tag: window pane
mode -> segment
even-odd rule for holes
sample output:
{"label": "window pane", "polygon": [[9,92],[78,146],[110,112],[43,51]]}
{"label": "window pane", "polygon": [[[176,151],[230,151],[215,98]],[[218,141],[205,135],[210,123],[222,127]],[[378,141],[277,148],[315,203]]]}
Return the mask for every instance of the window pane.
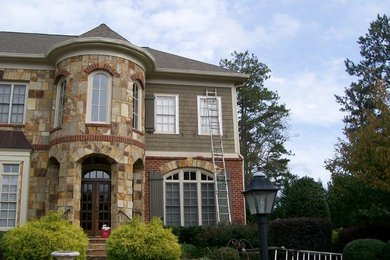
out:
{"label": "window pane", "polygon": [[[184,225],[187,226],[194,225],[198,225],[198,209],[197,202],[198,204],[197,191],[197,184],[195,183],[185,183],[183,184],[184,206]],[[190,172],[188,172],[189,176],[190,178]]]}
{"label": "window pane", "polygon": [[106,122],[107,120],[107,116],[108,102],[110,102],[108,99],[109,95],[108,82],[108,78],[106,75],[102,74],[98,74],[94,75],[93,80],[92,95],[91,100],[92,98],[91,115],[91,121],[102,122]]}
{"label": "window pane", "polygon": [[155,98],[157,99],[156,105],[157,103],[156,112],[156,128],[158,132],[173,133],[177,132],[176,131],[176,97],[163,96],[159,96]]}

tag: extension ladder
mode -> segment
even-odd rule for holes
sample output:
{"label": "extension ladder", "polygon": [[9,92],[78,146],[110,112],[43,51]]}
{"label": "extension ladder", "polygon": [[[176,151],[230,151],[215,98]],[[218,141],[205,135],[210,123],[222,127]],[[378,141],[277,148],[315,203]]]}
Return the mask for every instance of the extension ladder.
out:
{"label": "extension ladder", "polygon": [[207,115],[209,126],[209,130],[213,168],[214,180],[216,208],[217,222],[225,222],[232,223],[230,202],[229,187],[227,179],[227,174],[225,160],[224,156],[223,139],[220,108],[220,102],[218,101],[217,90],[210,90],[206,89],[205,107],[207,111]]}

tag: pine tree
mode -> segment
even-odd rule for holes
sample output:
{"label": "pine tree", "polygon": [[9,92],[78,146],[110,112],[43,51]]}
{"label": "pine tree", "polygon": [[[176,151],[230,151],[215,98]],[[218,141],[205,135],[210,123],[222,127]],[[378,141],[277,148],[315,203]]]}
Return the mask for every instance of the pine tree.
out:
{"label": "pine tree", "polygon": [[287,150],[284,145],[287,139],[286,132],[289,111],[284,104],[280,104],[278,94],[268,89],[264,86],[264,82],[270,78],[271,69],[263,63],[259,61],[257,57],[247,51],[243,53],[235,52],[232,53],[232,60],[224,59],[220,61],[220,66],[232,70],[250,75],[245,85],[239,88],[237,92],[240,144],[241,153],[244,158],[244,170],[246,182],[252,177],[252,173],[258,169],[264,173],[279,186],[283,178],[287,178],[291,176],[287,167],[289,160],[286,156],[291,154]]}

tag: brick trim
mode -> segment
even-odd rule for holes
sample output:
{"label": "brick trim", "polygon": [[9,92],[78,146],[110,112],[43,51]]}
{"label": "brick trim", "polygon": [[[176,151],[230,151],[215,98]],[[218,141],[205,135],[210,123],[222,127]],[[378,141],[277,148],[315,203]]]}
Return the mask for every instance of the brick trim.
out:
{"label": "brick trim", "polygon": [[145,81],[143,73],[139,72],[135,73],[131,76],[132,81],[133,80],[134,81],[138,80],[141,84],[141,86],[144,90],[145,88]]}
{"label": "brick trim", "polygon": [[132,145],[145,149],[145,144],[141,142],[127,137],[108,135],[70,135],[72,136],[67,136],[61,137],[51,140],[49,144],[49,148],[54,145],[67,142],[88,141],[100,141],[115,142],[124,143]]}
{"label": "brick trim", "polygon": [[99,69],[104,70],[108,72],[113,76],[115,77],[119,77],[120,74],[112,67],[110,65],[102,63],[95,63],[90,65],[85,69],[84,70],[85,73],[89,74],[94,71]]}
{"label": "brick trim", "polygon": [[56,85],[62,76],[67,77],[70,75],[70,72],[67,70],[63,68],[62,69],[58,71],[55,75],[55,79],[54,84]]}

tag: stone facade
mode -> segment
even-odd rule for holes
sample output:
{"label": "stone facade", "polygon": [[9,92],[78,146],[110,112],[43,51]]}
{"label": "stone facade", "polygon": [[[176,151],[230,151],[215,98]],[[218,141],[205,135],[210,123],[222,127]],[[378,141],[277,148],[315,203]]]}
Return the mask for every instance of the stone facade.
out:
{"label": "stone facade", "polygon": [[[225,161],[231,176],[231,192],[233,221],[245,222],[245,212],[243,196],[242,160],[239,153],[236,108],[234,104],[236,87],[244,82],[247,77],[218,67],[150,49],[137,47],[114,32],[105,25],[102,25],[78,37],[40,35],[42,42],[36,43],[25,39],[35,35],[25,34],[15,35],[26,43],[24,56],[11,49],[4,59],[0,57],[0,83],[13,84],[25,84],[27,89],[22,123],[0,122],[0,131],[22,132],[32,149],[23,150],[23,162],[31,165],[22,164],[22,169],[19,173],[23,177],[19,184],[19,203],[18,214],[26,214],[17,218],[18,225],[34,217],[39,217],[53,210],[63,211],[72,223],[83,225],[82,209],[87,192],[83,191],[84,183],[89,183],[84,174],[92,169],[101,169],[109,174],[109,203],[110,223],[112,228],[118,227],[124,219],[139,215],[146,221],[151,219],[149,173],[153,171],[163,175],[178,169],[195,168],[211,173],[212,167],[210,156],[209,137],[197,135],[198,120],[196,112],[197,96],[204,95],[206,88],[218,86],[222,99],[223,128],[226,150],[230,157]],[[179,134],[155,134],[151,131],[144,132],[154,126],[146,126],[148,114],[153,117],[153,104],[147,107],[147,97],[156,93],[175,94],[179,96]],[[92,79],[97,72],[108,76],[109,82],[108,120],[101,122],[91,120]],[[138,113],[140,125],[134,127],[134,83],[140,87],[140,105]],[[2,155],[19,150],[4,146],[0,142],[0,168],[12,160]],[[57,123],[59,90],[64,85],[61,123]],[[1,48],[8,45],[0,46],[0,56],[8,51]],[[43,49],[39,55],[34,54],[37,49]],[[180,153],[190,153],[189,157]]]}

